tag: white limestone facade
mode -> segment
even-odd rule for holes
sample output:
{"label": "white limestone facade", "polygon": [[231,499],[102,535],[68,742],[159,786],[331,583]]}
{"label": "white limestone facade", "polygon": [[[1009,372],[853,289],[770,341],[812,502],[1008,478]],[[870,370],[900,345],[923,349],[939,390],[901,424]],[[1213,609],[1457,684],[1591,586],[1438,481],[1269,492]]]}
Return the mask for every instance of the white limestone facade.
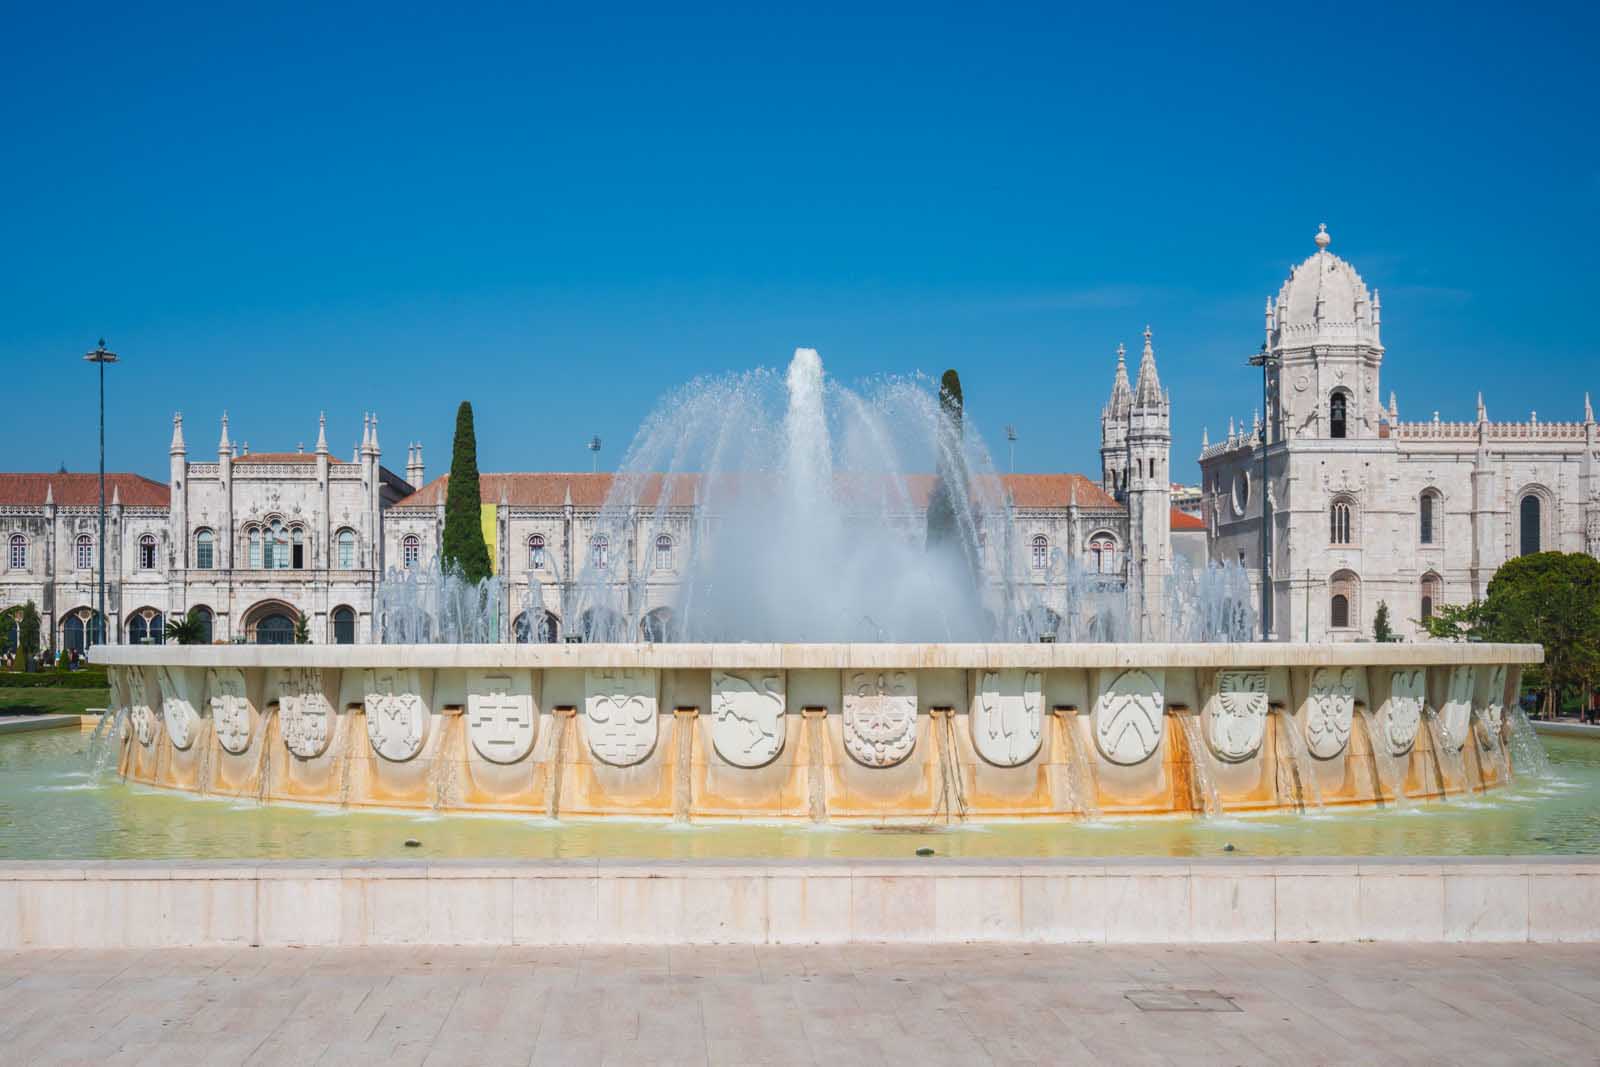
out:
{"label": "white limestone facade", "polygon": [[1394,392],[1382,402],[1381,300],[1349,263],[1330,252],[1326,227],[1316,235],[1317,250],[1297,267],[1265,309],[1265,349],[1268,359],[1265,414],[1250,428],[1231,423],[1221,442],[1201,441],[1203,511],[1211,560],[1243,562],[1258,587],[1262,579],[1263,503],[1270,518],[1272,549],[1265,580],[1270,584],[1272,636],[1279,641],[1370,640],[1378,604],[1386,602],[1394,631],[1414,640],[1427,636],[1421,621],[1440,606],[1481,598],[1499,566],[1520,555],[1549,549],[1600,555],[1600,442],[1591,404],[1585,395],[1581,421],[1491,421],[1481,393],[1471,421],[1402,421]]}

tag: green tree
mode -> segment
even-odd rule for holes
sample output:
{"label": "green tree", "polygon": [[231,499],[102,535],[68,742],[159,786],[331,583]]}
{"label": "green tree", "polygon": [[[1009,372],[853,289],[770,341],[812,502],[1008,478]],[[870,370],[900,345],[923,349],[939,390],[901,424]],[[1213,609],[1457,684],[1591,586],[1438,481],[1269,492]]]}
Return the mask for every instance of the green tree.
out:
{"label": "green tree", "polygon": [[1380,601],[1377,607],[1373,627],[1374,639],[1380,643],[1392,643],[1399,639],[1391,627],[1388,607],[1386,601]]}
{"label": "green tree", "polygon": [[18,626],[18,649],[19,657],[24,665],[23,670],[31,670],[33,659],[38,653],[40,648],[41,622],[36,605],[30,599],[22,606]]}
{"label": "green tree", "polygon": [[294,644],[301,645],[309,644],[311,640],[309,628],[309,618],[306,613],[300,612],[295,621],[293,631]]}
{"label": "green tree", "polygon": [[201,644],[205,638],[205,625],[197,610],[191,609],[187,614],[181,615],[174,619],[169,617],[164,632],[166,642],[185,646]]}
{"label": "green tree", "polygon": [[458,568],[466,580],[477,583],[491,574],[490,560],[481,525],[481,496],[472,407],[469,402],[463,400],[458,409],[450,474],[448,484],[441,561],[446,568]]}

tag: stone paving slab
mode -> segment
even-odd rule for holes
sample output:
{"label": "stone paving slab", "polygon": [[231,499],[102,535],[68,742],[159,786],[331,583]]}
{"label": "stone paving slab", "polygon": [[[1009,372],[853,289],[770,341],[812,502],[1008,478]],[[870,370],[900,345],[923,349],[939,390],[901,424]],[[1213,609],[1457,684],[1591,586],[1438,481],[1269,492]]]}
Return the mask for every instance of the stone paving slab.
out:
{"label": "stone paving slab", "polygon": [[677,1063],[874,1064],[1179,1063],[1594,1063],[1600,1056],[1600,948],[1592,945],[1405,945],[1037,946],[978,944],[932,945],[207,949],[128,951],[27,951],[0,954],[0,1058],[9,1063],[81,1064],[406,1064]]}

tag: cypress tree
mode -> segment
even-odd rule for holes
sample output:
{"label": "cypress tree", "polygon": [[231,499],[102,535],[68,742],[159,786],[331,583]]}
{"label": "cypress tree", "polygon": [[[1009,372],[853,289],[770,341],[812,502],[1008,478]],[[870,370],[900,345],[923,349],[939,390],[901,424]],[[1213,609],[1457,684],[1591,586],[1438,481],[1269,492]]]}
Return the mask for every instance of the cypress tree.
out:
{"label": "cypress tree", "polygon": [[447,495],[441,561],[444,568],[458,568],[465,579],[475,583],[491,575],[491,565],[481,523],[480,479],[477,463],[473,414],[470,402],[462,401],[458,410]]}

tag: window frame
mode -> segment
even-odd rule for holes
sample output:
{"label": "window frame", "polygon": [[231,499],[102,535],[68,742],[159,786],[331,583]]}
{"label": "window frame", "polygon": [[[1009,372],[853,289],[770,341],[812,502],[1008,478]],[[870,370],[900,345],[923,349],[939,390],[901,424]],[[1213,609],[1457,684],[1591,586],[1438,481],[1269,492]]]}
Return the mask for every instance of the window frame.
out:
{"label": "window frame", "polygon": [[214,532],[209,528],[199,528],[195,534],[195,569],[204,570],[215,569],[216,547],[216,540]]}
{"label": "window frame", "polygon": [[543,534],[535,533],[528,536],[526,541],[528,570],[543,571],[547,564],[545,552],[547,545],[546,539]]}
{"label": "window frame", "polygon": [[356,560],[356,538],[355,531],[349,527],[342,527],[335,533],[335,554],[337,569],[350,570],[355,568]]}
{"label": "window frame", "polygon": [[18,532],[11,535],[8,539],[7,561],[9,570],[24,570],[28,569],[29,540],[25,534]]}
{"label": "window frame", "polygon": [[136,545],[137,556],[136,561],[138,570],[157,570],[158,552],[158,543],[156,537],[152,534],[147,533],[139,536]]}
{"label": "window frame", "polygon": [[419,536],[415,534],[406,534],[401,541],[401,554],[402,568],[407,570],[415,568],[420,562],[420,551],[421,545]]}
{"label": "window frame", "polygon": [[74,561],[76,565],[75,570],[94,570],[94,538],[85,532],[77,536],[74,541]]}
{"label": "window frame", "polygon": [[1049,562],[1049,538],[1043,534],[1036,534],[1030,540],[1030,563],[1033,570],[1044,570],[1048,568]]}

